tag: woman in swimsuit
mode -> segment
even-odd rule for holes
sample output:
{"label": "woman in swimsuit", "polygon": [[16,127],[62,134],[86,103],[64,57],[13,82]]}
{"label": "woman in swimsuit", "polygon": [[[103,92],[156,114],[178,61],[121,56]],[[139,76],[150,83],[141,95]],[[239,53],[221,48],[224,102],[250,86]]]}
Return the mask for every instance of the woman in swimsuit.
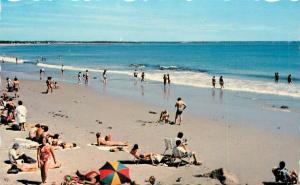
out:
{"label": "woman in swimsuit", "polygon": [[147,161],[151,161],[152,165],[155,165],[154,160],[153,162],[154,158],[153,160],[154,157],[152,157],[156,154],[150,153],[146,153],[142,154],[138,151],[139,149],[139,148],[138,144],[134,144],[133,148],[131,149],[130,154],[132,154],[135,158],[140,159],[146,160]]}
{"label": "woman in swimsuit", "polygon": [[41,144],[38,148],[37,152],[37,156],[38,166],[41,170],[42,183],[44,184],[46,183],[48,170],[50,167],[50,160],[52,156],[55,164],[56,166],[57,164],[57,163],[52,147],[48,144],[46,139],[45,137],[41,137],[39,141]]}

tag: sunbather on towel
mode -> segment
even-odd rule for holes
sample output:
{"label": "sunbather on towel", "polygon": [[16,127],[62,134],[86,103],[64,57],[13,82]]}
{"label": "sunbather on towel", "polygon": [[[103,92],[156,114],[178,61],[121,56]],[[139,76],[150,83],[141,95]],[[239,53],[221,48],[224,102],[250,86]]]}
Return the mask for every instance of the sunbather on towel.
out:
{"label": "sunbather on towel", "polygon": [[96,135],[97,140],[97,144],[98,146],[102,145],[107,146],[128,146],[128,142],[126,140],[125,142],[119,141],[112,141],[112,137],[111,134],[110,134],[106,136],[104,137],[106,138],[101,138],[101,134],[99,131]]}
{"label": "sunbather on towel", "polygon": [[278,167],[274,167],[272,170],[273,173],[275,177],[275,181],[278,182],[289,183],[296,184],[298,179],[297,180],[297,175],[295,171],[289,171],[289,170],[285,168],[285,163],[286,162],[282,161],[280,162]]}
{"label": "sunbather on towel", "polygon": [[[194,161],[193,162],[191,161],[189,162],[196,165],[200,165],[203,163],[200,161],[198,162],[196,158],[195,152],[192,152],[187,149],[187,148],[182,146],[181,140],[177,140],[176,143],[176,148],[175,146],[174,150],[177,150],[184,155],[182,156],[185,157],[193,157]],[[177,152],[173,151],[173,154],[177,154],[175,153]],[[174,156],[177,157],[179,156]]]}
{"label": "sunbather on towel", "polygon": [[154,160],[154,155],[156,154],[150,153],[145,153],[143,154],[139,152],[139,148],[138,144],[134,144],[133,148],[131,149],[130,154],[132,154],[135,158],[144,160],[149,161],[151,161],[152,165],[155,165]]}

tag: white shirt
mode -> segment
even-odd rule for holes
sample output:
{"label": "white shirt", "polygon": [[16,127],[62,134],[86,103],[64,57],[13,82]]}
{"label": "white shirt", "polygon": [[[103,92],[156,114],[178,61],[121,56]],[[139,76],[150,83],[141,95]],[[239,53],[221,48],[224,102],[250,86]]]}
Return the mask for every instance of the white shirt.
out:
{"label": "white shirt", "polygon": [[24,123],[26,122],[27,110],[25,106],[21,105],[19,105],[15,110],[16,115],[16,119],[17,123]]}
{"label": "white shirt", "polygon": [[11,163],[14,164],[17,162],[18,156],[17,151],[14,149],[10,149],[9,152],[8,156]]}

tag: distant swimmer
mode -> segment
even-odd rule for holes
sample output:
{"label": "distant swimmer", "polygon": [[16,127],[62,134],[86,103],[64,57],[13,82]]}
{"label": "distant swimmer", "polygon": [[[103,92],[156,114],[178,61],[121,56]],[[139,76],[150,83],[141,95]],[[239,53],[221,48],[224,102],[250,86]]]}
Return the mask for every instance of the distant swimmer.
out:
{"label": "distant swimmer", "polygon": [[146,73],[142,72],[141,77],[141,81],[142,83],[145,79],[145,74]]}
{"label": "distant swimmer", "polygon": [[274,78],[276,83],[278,83],[279,79],[279,72],[275,72]]}
{"label": "distant swimmer", "polygon": [[167,82],[167,75],[165,73],[163,76],[163,82],[165,86]]}
{"label": "distant swimmer", "polygon": [[289,74],[287,80],[289,84],[292,83],[292,78],[291,74]]}
{"label": "distant swimmer", "polygon": [[171,75],[167,74],[167,81],[169,85],[171,83],[170,76]]}
{"label": "distant swimmer", "polygon": [[221,88],[224,88],[224,83],[223,76],[220,76],[219,81],[219,85],[220,83]]}
{"label": "distant swimmer", "polygon": [[183,112],[186,108],[187,107],[184,101],[179,97],[177,100],[176,104],[175,105],[176,109],[177,107],[175,118],[175,125],[177,122],[178,117],[179,119],[179,125],[181,124],[182,120],[182,114]]}
{"label": "distant swimmer", "polygon": [[107,82],[107,69],[104,69],[102,76],[103,76],[103,83],[106,84]]}
{"label": "distant swimmer", "polygon": [[212,80],[212,84],[213,88],[215,88],[216,82],[215,76],[213,76]]}
{"label": "distant swimmer", "polygon": [[62,64],[61,69],[61,73],[63,77],[64,74],[64,65]]}
{"label": "distant swimmer", "polygon": [[41,68],[39,72],[40,74],[40,80],[42,80],[42,74],[46,72],[45,71],[44,68]]}
{"label": "distant swimmer", "polygon": [[138,77],[138,73],[136,69],[135,68],[133,75],[136,79]]}

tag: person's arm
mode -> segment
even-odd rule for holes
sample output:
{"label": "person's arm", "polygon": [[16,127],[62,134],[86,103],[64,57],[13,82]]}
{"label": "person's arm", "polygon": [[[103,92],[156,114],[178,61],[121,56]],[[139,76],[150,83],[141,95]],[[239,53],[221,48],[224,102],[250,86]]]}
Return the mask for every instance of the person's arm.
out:
{"label": "person's arm", "polygon": [[50,151],[51,153],[55,164],[57,164],[56,158],[55,157],[54,152],[52,147],[50,147]]}
{"label": "person's arm", "polygon": [[40,146],[37,150],[37,158],[38,166],[40,169],[41,164],[40,163]]}
{"label": "person's arm", "polygon": [[184,108],[183,109],[183,110],[187,108],[185,107],[187,107],[185,103],[183,103]]}

